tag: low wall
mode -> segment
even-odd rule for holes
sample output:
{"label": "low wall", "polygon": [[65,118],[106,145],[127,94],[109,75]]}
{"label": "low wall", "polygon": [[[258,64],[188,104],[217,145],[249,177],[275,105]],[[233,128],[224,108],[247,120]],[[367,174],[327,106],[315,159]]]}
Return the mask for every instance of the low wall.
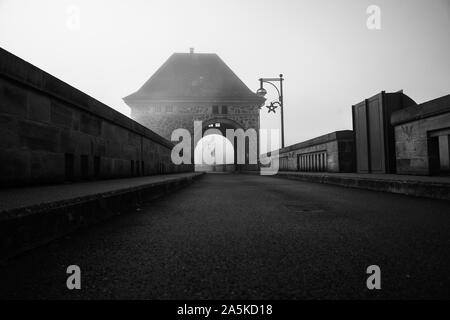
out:
{"label": "low wall", "polygon": [[[349,130],[344,130],[330,133],[322,136],[286,147],[279,150],[279,170],[286,171],[311,171],[316,172],[320,171],[329,172],[354,172],[354,158],[355,154],[354,147],[354,138],[353,131]],[[261,159],[267,158],[267,155],[261,155]]]}
{"label": "low wall", "polygon": [[[433,158],[432,151],[432,138],[439,135],[439,130],[446,130],[450,129],[450,95],[429,101],[419,105],[398,111],[392,115],[391,122],[395,127],[396,155],[397,174],[407,174],[428,175],[433,173],[429,160]],[[448,149],[447,151],[447,159],[448,157]]]}
{"label": "low wall", "polygon": [[[130,179],[121,179],[110,181],[101,181],[53,186],[43,186],[28,188],[15,188],[6,194],[13,192],[18,199],[26,197],[26,201],[13,201],[9,204],[2,203],[0,210],[0,264],[5,260],[27,250],[33,249],[81,228],[103,221],[113,216],[126,213],[133,213],[135,208],[148,205],[154,200],[189,185],[203,175],[199,173],[180,173],[182,174],[163,175]],[[45,195],[42,199],[35,196],[44,190]],[[4,199],[5,195],[1,195],[0,198]]]}
{"label": "low wall", "polygon": [[[444,177],[422,177],[406,175],[386,174],[370,174],[348,173],[331,173],[309,172],[298,172],[280,171],[276,174],[269,177],[293,179],[307,182],[329,184],[344,187],[362,189],[374,191],[402,194],[410,196],[420,197],[443,200],[450,200],[450,181]],[[245,171],[246,174],[256,174],[255,172]]]}
{"label": "low wall", "polygon": [[170,159],[172,143],[127,117],[36,67],[0,48],[0,164],[0,186],[24,185],[95,179],[100,179],[192,171],[194,166],[188,165],[174,166]]}

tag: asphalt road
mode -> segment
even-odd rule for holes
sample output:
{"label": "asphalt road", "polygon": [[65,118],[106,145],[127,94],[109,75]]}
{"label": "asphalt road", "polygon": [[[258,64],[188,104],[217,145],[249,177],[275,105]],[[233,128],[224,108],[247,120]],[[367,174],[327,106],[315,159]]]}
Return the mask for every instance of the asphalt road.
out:
{"label": "asphalt road", "polygon": [[[171,195],[144,206],[136,211],[128,212],[22,255],[0,267],[0,298],[67,298],[188,299],[309,299],[446,298],[450,298],[450,204],[446,202],[318,184],[252,175],[218,175],[208,174],[192,185]],[[82,275],[82,289],[69,291],[66,287],[66,267],[74,264],[80,266]],[[368,290],[366,286],[366,267],[376,264],[381,267],[381,290]]]}

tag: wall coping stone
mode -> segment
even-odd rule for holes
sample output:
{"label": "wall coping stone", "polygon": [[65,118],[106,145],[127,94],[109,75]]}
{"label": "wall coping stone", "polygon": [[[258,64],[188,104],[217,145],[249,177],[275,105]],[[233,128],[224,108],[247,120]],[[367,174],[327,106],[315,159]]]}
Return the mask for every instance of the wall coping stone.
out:
{"label": "wall coping stone", "polygon": [[450,113],[450,94],[436,99],[431,100],[418,105],[399,110],[395,112],[391,116],[391,124],[395,126],[401,124],[435,116],[446,113]]}
{"label": "wall coping stone", "polygon": [[[354,140],[354,134],[352,130],[342,130],[333,132],[311,139],[298,143],[282,148],[278,150],[279,154],[289,152],[300,149],[309,147],[326,143],[338,140]],[[267,156],[267,153],[262,155]]]}
{"label": "wall coping stone", "polygon": [[168,148],[172,148],[174,144],[170,141],[156,134],[156,133],[117,111],[75,88],[20,58],[0,47],[0,77],[11,80],[38,91],[46,95],[57,99],[67,103],[75,107],[135,133],[145,137]]}

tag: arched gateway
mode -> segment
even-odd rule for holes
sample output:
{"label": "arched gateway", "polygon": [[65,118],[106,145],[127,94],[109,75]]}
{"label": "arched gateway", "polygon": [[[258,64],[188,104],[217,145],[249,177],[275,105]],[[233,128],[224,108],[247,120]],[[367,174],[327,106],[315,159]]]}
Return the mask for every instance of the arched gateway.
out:
{"label": "arched gateway", "polygon": [[[225,129],[253,129],[257,131],[258,150],[259,152],[259,109],[266,100],[252,92],[216,54],[194,53],[192,49],[190,53],[174,53],[153,75],[138,91],[124,98],[125,103],[131,108],[131,117],[135,120],[162,136],[170,140],[172,132],[180,127],[186,129],[191,133],[192,141],[194,141],[194,121],[202,121],[202,131],[212,127],[219,129],[225,137]],[[192,155],[195,148],[192,144]]]}

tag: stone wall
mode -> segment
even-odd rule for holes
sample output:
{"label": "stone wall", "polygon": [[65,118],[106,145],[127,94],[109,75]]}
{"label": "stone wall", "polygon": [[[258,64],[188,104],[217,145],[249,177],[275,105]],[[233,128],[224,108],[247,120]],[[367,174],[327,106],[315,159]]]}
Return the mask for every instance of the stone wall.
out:
{"label": "stone wall", "polygon": [[[186,129],[190,132],[192,139],[191,151],[192,157],[192,162],[194,162],[195,143],[194,138],[194,121],[202,121],[204,130],[208,129],[207,124],[218,122],[222,124],[220,130],[223,136],[226,136],[225,128],[236,129],[255,129],[257,134],[257,139],[259,142],[259,108],[257,105],[241,103],[234,101],[205,101],[197,102],[181,101],[177,102],[171,101],[163,103],[142,102],[136,103],[131,103],[131,115],[133,119],[145,126],[152,129],[166,139],[170,139],[173,131],[180,128]],[[258,164],[247,164],[240,164],[233,167],[238,171],[243,170],[259,170]],[[237,142],[230,141],[233,145]],[[246,151],[248,154],[248,145]]]}
{"label": "stone wall", "polygon": [[[259,107],[255,105],[235,105],[223,102],[217,105],[218,109],[218,113],[213,113],[214,102],[170,102],[163,104],[148,103],[133,104],[131,117],[138,122],[154,131],[166,139],[170,139],[174,129],[183,128],[189,130],[193,136],[194,121],[202,121],[205,123],[214,119],[228,119],[232,120],[245,130],[249,128],[253,128],[258,131],[259,129]],[[227,112],[222,114],[222,105],[227,105]]]}
{"label": "stone wall", "polygon": [[439,130],[446,130],[450,129],[450,94],[443,97],[412,107],[394,113],[391,118],[391,122],[395,127],[395,131],[397,170],[397,174],[408,174],[427,175],[432,174],[430,163],[430,144],[435,133],[439,135]]}
{"label": "stone wall", "polygon": [[171,165],[170,154],[173,144],[155,133],[109,107],[17,57],[0,48],[0,186],[23,185],[46,183],[59,183],[70,181],[124,177],[193,170],[191,165],[179,166]]}
{"label": "stone wall", "polygon": [[[317,172],[321,171],[328,172],[354,172],[355,162],[354,138],[353,131],[346,130],[344,131],[339,131],[328,134],[309,140],[286,147],[279,150],[279,171],[313,171]],[[261,158],[263,162],[267,155],[262,155]]]}

